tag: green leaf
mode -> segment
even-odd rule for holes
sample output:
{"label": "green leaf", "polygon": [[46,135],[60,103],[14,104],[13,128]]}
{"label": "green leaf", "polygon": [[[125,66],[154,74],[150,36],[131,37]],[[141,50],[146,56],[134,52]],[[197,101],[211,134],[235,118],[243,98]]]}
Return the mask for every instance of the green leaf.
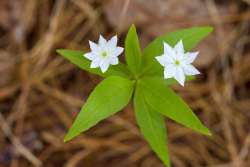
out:
{"label": "green leaf", "polygon": [[167,133],[165,125],[164,119],[161,114],[153,110],[146,102],[144,98],[144,93],[139,84],[136,88],[136,90],[134,99],[134,103],[136,118],[137,122],[143,135],[159,158],[163,161],[166,166],[170,166],[170,162],[169,155],[167,147]]}
{"label": "green leaf", "polygon": [[126,61],[130,70],[131,70],[133,74],[137,74],[140,70],[141,66],[141,51],[139,42],[136,30],[136,27],[133,25],[132,25],[129,30],[125,41],[125,55]]}
{"label": "green leaf", "polygon": [[[149,77],[153,79],[157,81],[155,82],[161,82],[165,84],[167,86],[171,85],[180,84],[173,78],[164,79],[163,76],[151,76]],[[190,81],[195,79],[195,76],[186,76],[186,80],[185,78],[186,81]],[[146,78],[150,76],[148,76],[143,77]]]}
{"label": "green leaf", "polygon": [[213,31],[213,28],[208,26],[209,27],[196,27],[185,29],[180,30],[173,32],[167,34],[159,37],[149,44],[144,50],[143,59],[143,63],[142,63],[144,68],[143,70],[143,74],[151,75],[155,75],[155,73],[162,73],[163,75],[163,67],[157,62],[155,58],[156,56],[160,56],[163,52],[163,42],[166,42],[173,47],[174,47],[177,42],[181,40],[182,40],[184,45],[185,51],[189,51],[195,46],[211,32]]}
{"label": "green leaf", "polygon": [[127,79],[117,76],[111,76],[102,81],[93,91],[78,115],[69,131],[65,137],[64,142],[68,141],[96,124],[100,121],[112,115],[120,110],[127,105],[132,95],[133,89],[133,82]]}
{"label": "green leaf", "polygon": [[205,135],[211,135],[209,129],[204,126],[197,117],[192,111],[186,103],[169,88],[165,86],[165,84],[149,77],[144,77],[140,83],[143,86],[145,98],[148,104],[155,110],[175,121],[179,123],[196,131]]}
{"label": "green leaf", "polygon": [[99,68],[90,68],[90,61],[83,56],[84,54],[83,52],[79,51],[70,50],[64,49],[58,49],[57,52],[58,53],[65,58],[80,68],[87,71],[98,75],[103,77],[114,76],[112,75],[119,76],[120,76],[128,78],[129,76],[129,71],[125,65],[121,63],[117,64],[119,65],[110,66],[108,70],[104,73],[103,74]]}

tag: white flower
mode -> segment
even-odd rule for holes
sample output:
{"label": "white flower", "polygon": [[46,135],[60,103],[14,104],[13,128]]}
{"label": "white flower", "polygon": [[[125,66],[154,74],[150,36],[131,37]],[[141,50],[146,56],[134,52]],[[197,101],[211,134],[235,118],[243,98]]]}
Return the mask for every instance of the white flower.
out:
{"label": "white flower", "polygon": [[168,79],[169,78],[175,78],[183,87],[184,85],[185,79],[185,75],[196,75],[201,73],[191,64],[194,61],[198,54],[198,52],[190,52],[184,53],[184,49],[182,40],[180,40],[175,46],[173,49],[171,46],[164,42],[164,51],[163,55],[159,56],[156,57],[156,58],[160,64],[164,67],[164,78]]}
{"label": "white flower", "polygon": [[121,47],[117,47],[117,36],[112,37],[108,42],[106,39],[105,39],[100,35],[99,39],[98,44],[95,43],[91,41],[89,41],[90,49],[91,47],[91,52],[84,54],[85,55],[83,56],[92,61],[90,67],[91,68],[95,68],[100,67],[100,68],[103,73],[107,71],[109,66],[111,65],[115,65],[119,63],[118,56],[123,52],[123,48]]}

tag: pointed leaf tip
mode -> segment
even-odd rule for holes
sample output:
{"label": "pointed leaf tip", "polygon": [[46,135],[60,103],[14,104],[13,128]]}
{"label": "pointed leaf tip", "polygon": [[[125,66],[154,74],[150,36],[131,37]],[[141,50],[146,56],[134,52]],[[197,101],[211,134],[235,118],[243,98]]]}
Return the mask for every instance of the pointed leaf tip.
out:
{"label": "pointed leaf tip", "polygon": [[207,26],[208,30],[211,32],[215,31],[214,30],[214,27],[210,26]]}
{"label": "pointed leaf tip", "polygon": [[64,139],[63,142],[66,143],[67,143],[67,139]]}
{"label": "pointed leaf tip", "polygon": [[56,53],[61,54],[62,54],[62,53],[64,49],[56,49]]}
{"label": "pointed leaf tip", "polygon": [[69,134],[65,135],[64,140],[63,138],[64,143],[66,143],[72,139],[73,138],[71,138],[67,135]]}
{"label": "pointed leaf tip", "polygon": [[81,133],[87,130],[103,120],[119,111],[128,104],[132,95],[134,87],[133,83],[129,80],[121,77],[115,76],[111,76],[102,81],[92,92],[80,112],[77,116],[74,122],[64,139],[65,143],[70,140],[77,136]]}
{"label": "pointed leaf tip", "polygon": [[209,129],[205,127],[203,132],[200,132],[203,134],[207,136],[211,136],[210,137],[213,135]]}
{"label": "pointed leaf tip", "polygon": [[147,102],[155,111],[157,111],[173,120],[200,133],[204,135],[211,136],[211,133],[207,127],[205,127],[199,119],[187,104],[169,88],[165,87],[165,84],[156,80],[149,78],[144,78],[141,83],[141,84],[144,88],[145,92],[144,94]]}
{"label": "pointed leaf tip", "polygon": [[90,68],[90,61],[83,56],[84,54],[84,52],[80,51],[65,49],[57,49],[56,52],[63,57],[80,68],[87,71],[98,75],[103,77],[114,76],[114,75],[123,77],[128,78],[130,74],[128,69],[127,68],[124,64],[120,63],[118,65],[114,65],[109,68],[107,72],[103,73],[101,71],[99,68]]}
{"label": "pointed leaf tip", "polygon": [[136,120],[141,132],[146,140],[148,142],[152,149],[165,165],[169,167],[170,165],[170,160],[168,148],[167,144],[168,144],[167,134],[167,130],[165,126],[165,124],[164,117],[159,113],[155,111],[149,106],[145,100],[144,95],[144,91],[140,84],[138,84],[135,91],[134,98],[134,104],[135,110]]}
{"label": "pointed leaf tip", "polygon": [[195,46],[209,34],[213,31],[213,27],[209,26],[202,26],[200,27],[193,27],[191,28],[178,30],[174,32],[171,32],[157,38],[147,46],[144,50],[143,60],[142,64],[143,68],[145,74],[154,75],[161,75],[163,70],[163,69],[159,64],[154,58],[155,56],[159,56],[163,53],[163,49],[162,45],[163,41],[167,42],[170,46],[174,47],[174,46],[178,41],[182,40],[184,45],[185,51],[189,51]]}
{"label": "pointed leaf tip", "polygon": [[141,51],[140,44],[137,33],[136,28],[134,24],[132,24],[129,29],[125,40],[125,57],[128,67],[133,74],[135,75],[139,73],[140,72],[141,64],[141,58],[142,54]]}

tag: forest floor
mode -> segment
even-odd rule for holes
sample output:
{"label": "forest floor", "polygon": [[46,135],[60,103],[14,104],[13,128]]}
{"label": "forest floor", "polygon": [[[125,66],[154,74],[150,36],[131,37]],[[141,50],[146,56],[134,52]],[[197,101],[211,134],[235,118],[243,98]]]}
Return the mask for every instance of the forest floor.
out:
{"label": "forest floor", "polygon": [[0,0],[0,167],[30,167],[34,166],[55,167],[164,167],[140,134],[136,123],[131,105],[119,113],[102,122],[90,130],[68,143],[63,143],[63,138],[81,107],[91,91],[101,78],[87,73],[66,61],[55,53],[56,48],[64,48],[88,51],[88,40],[96,41],[100,33],[107,37],[117,34],[121,44],[131,23],[136,24],[141,42],[142,48],[157,36],[181,28],[203,25],[212,25],[215,29],[212,35],[193,50],[200,50],[200,55],[194,65],[203,73],[197,79],[186,84],[185,88],[176,85],[172,88],[180,94],[204,123],[213,133],[212,137],[202,136],[167,119],[167,123],[171,160],[174,167],[249,167],[250,161],[250,38],[250,0],[184,0],[180,1],[172,0]]}

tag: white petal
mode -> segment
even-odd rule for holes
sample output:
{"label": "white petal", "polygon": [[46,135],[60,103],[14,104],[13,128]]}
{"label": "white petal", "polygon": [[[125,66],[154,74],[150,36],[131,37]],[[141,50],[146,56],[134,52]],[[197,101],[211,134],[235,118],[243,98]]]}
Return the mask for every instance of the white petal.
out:
{"label": "white petal", "polygon": [[189,52],[184,55],[184,59],[183,59],[185,64],[189,64],[193,63],[193,62],[196,58],[199,53],[200,52]]}
{"label": "white petal", "polygon": [[99,50],[99,48],[97,44],[91,41],[89,41],[89,43],[90,47],[93,52],[98,52]]}
{"label": "white petal", "polygon": [[174,49],[176,53],[180,54],[184,54],[184,48],[182,40],[181,40],[175,45]]}
{"label": "white petal", "polygon": [[101,34],[99,37],[98,45],[99,43],[100,47],[103,47],[101,48],[105,47],[106,43],[107,44],[106,38],[105,40]]}
{"label": "white petal", "polygon": [[168,43],[164,42],[163,41],[164,47],[164,55],[166,55],[170,56],[174,58],[176,57],[176,55],[173,49]]}
{"label": "white petal", "polygon": [[175,75],[175,79],[183,86],[184,86],[185,78],[185,76],[182,68],[181,67],[177,67],[179,68],[176,68]]}
{"label": "white petal", "polygon": [[163,66],[164,66],[168,63],[165,61],[164,55],[160,56],[156,56],[155,59]]}
{"label": "white petal", "polygon": [[102,61],[102,63],[100,65],[101,70],[103,73],[107,71],[109,66],[109,63],[106,61]]}
{"label": "white petal", "polygon": [[176,67],[174,65],[170,64],[164,68],[164,77],[165,79],[172,78],[173,78],[174,74],[175,76]]}
{"label": "white petal", "polygon": [[116,47],[117,45],[117,41],[118,39],[116,35],[112,37],[108,42],[109,47]]}
{"label": "white petal", "polygon": [[100,66],[100,60],[101,59],[98,58],[94,59],[91,63],[90,68],[95,68]]}
{"label": "white petal", "polygon": [[174,63],[174,60],[171,56],[167,55],[161,55],[163,56],[159,56],[155,57],[159,63],[163,66],[166,66],[167,64]]}
{"label": "white petal", "polygon": [[123,52],[124,48],[120,47],[116,47],[113,53],[115,55],[111,55],[117,57],[118,56]]}
{"label": "white petal", "polygon": [[110,64],[115,65],[119,63],[119,61],[117,57],[112,58],[110,60]]}
{"label": "white petal", "polygon": [[191,65],[184,65],[183,68],[185,74],[188,75],[196,75],[201,73],[194,67],[194,66],[190,64]]}
{"label": "white petal", "polygon": [[92,60],[96,57],[95,56],[92,52],[87,52],[89,53],[85,53],[83,56],[90,60]]}

